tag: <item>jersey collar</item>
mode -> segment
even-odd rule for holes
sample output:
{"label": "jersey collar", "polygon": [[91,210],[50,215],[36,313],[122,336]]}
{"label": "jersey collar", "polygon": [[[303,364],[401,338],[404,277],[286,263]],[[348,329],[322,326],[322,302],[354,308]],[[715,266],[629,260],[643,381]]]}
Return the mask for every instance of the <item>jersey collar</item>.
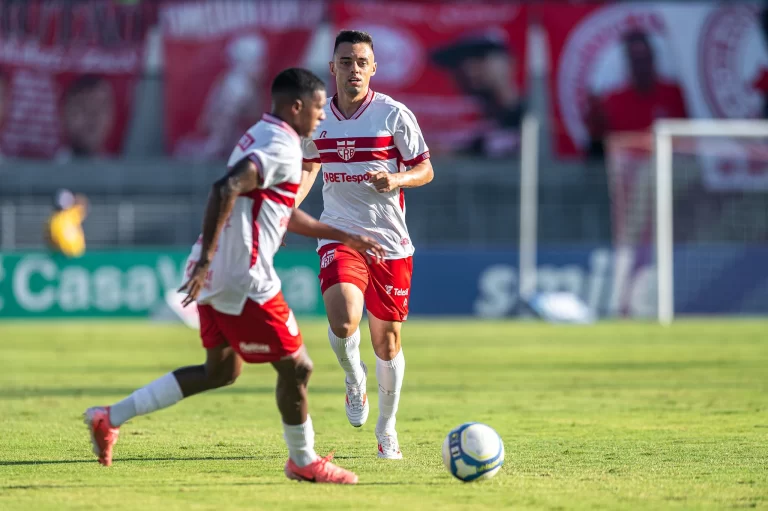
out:
{"label": "jersey collar", "polygon": [[365,99],[351,117],[346,118],[339,108],[337,106],[338,94],[334,95],[330,103],[332,112],[337,119],[341,121],[346,120],[353,120],[359,118],[368,107],[373,100],[376,92],[369,88],[368,92]]}
{"label": "jersey collar", "polygon": [[300,142],[300,138],[296,131],[287,123],[279,118],[273,115],[268,113],[264,113],[262,117],[263,121],[276,125],[291,135],[295,139]]}

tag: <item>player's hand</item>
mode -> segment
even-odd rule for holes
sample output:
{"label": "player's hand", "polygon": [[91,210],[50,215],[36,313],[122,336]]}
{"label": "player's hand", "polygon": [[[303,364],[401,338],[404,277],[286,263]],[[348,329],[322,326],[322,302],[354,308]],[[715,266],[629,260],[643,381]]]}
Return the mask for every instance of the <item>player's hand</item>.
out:
{"label": "player's hand", "polygon": [[370,176],[370,181],[374,186],[378,192],[383,193],[389,192],[399,188],[398,175],[385,171],[378,171],[376,172],[370,171],[366,173]]}
{"label": "player's hand", "polygon": [[182,306],[185,307],[194,302],[195,302],[200,293],[205,286],[205,282],[209,267],[209,263],[202,263],[198,261],[193,268],[189,278],[177,291],[181,293],[187,292],[187,297],[182,302]]}
{"label": "player's hand", "polygon": [[384,258],[385,253],[383,248],[375,241],[365,236],[355,235],[350,234],[344,243],[346,245],[361,253],[365,256],[368,263],[375,264],[379,264]]}

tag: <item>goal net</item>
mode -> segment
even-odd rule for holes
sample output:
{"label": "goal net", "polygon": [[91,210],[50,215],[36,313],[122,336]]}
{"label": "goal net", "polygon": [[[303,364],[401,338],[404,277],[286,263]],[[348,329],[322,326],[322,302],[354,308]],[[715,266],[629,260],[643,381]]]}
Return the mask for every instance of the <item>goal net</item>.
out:
{"label": "goal net", "polygon": [[614,292],[618,294],[621,314],[632,316],[655,316],[663,323],[671,322],[676,315],[768,315],[768,121],[666,120],[657,123],[652,133],[627,133],[612,135],[606,145],[607,166],[612,204],[612,233],[614,245]]}

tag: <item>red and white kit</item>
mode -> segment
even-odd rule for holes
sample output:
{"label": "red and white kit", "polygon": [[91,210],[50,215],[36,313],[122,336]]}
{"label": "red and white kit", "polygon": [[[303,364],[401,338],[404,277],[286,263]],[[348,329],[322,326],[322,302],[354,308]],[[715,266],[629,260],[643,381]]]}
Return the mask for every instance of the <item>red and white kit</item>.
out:
{"label": "red and white kit", "polygon": [[386,95],[369,90],[367,97],[356,112],[347,120],[337,107],[335,95],[326,106],[326,118],[315,131],[312,139],[303,139],[304,162],[322,163],[324,209],[320,218],[322,222],[348,232],[371,237],[381,244],[386,253],[386,260],[380,265],[367,265],[362,255],[330,240],[320,240],[318,250],[321,260],[320,278],[322,291],[339,282],[354,283],[364,292],[369,313],[382,320],[403,321],[407,318],[414,248],[406,227],[404,191],[400,188],[383,194],[375,189],[367,173],[382,171],[397,173],[429,158],[429,151],[415,117],[408,108]]}
{"label": "red and white kit", "polygon": [[[219,238],[217,249],[209,270],[205,285],[197,300],[203,345],[210,348],[228,341],[245,361],[255,363],[276,361],[297,351],[303,343],[293,314],[283,298],[280,281],[273,266],[273,259],[280,246],[293,210],[296,195],[301,179],[301,138],[288,124],[269,114],[264,114],[261,120],[244,134],[229,158],[227,167],[231,168],[246,158],[254,162],[260,174],[262,187],[237,198],[232,212]],[[187,278],[200,256],[202,246],[199,238],[187,261]]]}

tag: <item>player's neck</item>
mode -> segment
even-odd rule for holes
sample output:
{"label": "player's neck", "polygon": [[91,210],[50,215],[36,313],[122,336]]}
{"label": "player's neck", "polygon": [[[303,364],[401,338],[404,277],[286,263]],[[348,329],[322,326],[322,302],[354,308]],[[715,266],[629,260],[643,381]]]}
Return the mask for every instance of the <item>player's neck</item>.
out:
{"label": "player's neck", "polygon": [[274,109],[268,114],[282,122],[283,122],[295,132],[298,133],[298,128],[288,119],[292,118],[284,112],[279,109]]}
{"label": "player's neck", "polygon": [[341,112],[346,118],[350,118],[356,112],[366,99],[370,90],[366,88],[353,97],[349,95],[343,90],[337,94],[337,106]]}

